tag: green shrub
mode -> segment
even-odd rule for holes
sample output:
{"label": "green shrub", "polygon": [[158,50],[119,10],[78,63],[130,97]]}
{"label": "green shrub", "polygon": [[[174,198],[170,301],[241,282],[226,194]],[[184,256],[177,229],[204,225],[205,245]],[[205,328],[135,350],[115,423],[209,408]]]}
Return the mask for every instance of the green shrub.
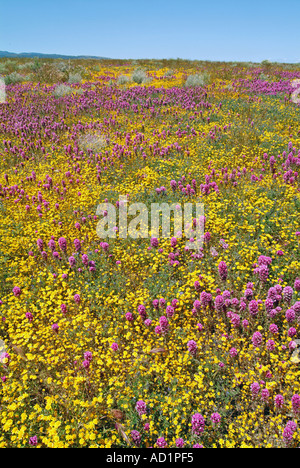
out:
{"label": "green shrub", "polygon": [[0,63],[0,74],[6,74],[7,72],[7,71],[6,67],[4,63]]}
{"label": "green shrub", "polygon": [[132,75],[132,81],[138,84],[142,84],[142,83],[146,82],[147,78],[147,77],[146,73],[142,70],[135,70]]}
{"label": "green shrub", "polygon": [[57,98],[65,96],[70,94],[73,92],[71,88],[69,86],[62,84],[57,86],[56,87],[54,91],[53,90],[53,95]]}
{"label": "green shrub", "polygon": [[21,70],[25,70],[29,69],[32,70],[34,66],[34,62],[24,62],[26,63],[19,64],[17,67],[17,69],[21,71]]}
{"label": "green shrub", "polygon": [[6,85],[15,84],[24,81],[24,77],[18,73],[16,72],[12,72],[11,74],[7,75],[4,79]]}
{"label": "green shrub", "polygon": [[261,63],[262,66],[267,68],[271,68],[269,67],[273,64],[268,60],[263,60]]}
{"label": "green shrub", "polygon": [[209,75],[205,73],[201,74],[189,75],[185,83],[185,86],[188,87],[194,87],[198,86],[202,87],[208,84],[209,82]]}
{"label": "green shrub", "polygon": [[120,75],[118,78],[117,83],[118,85],[122,85],[127,84],[131,82],[131,78],[128,76],[124,75]]}
{"label": "green shrub", "polygon": [[82,76],[78,73],[70,73],[69,76],[68,83],[73,84],[80,83],[82,80]]}

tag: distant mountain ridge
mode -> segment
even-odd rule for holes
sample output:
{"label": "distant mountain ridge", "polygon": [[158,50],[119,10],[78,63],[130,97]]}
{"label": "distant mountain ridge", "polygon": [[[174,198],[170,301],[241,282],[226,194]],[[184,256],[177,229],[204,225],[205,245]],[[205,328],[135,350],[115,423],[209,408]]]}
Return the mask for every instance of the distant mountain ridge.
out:
{"label": "distant mountain ridge", "polygon": [[28,53],[14,53],[6,51],[0,51],[0,57],[15,58],[43,58],[64,59],[109,59],[108,57],[90,56],[81,55],[79,56],[66,55],[56,54],[47,54],[30,52]]}

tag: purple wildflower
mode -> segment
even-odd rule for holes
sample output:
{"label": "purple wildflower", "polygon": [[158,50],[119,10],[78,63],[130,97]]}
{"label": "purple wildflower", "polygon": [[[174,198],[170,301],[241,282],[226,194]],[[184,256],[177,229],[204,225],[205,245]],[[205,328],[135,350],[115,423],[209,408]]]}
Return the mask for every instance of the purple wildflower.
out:
{"label": "purple wildflower", "polygon": [[291,302],[293,295],[293,288],[289,287],[291,286],[286,286],[283,290],[283,297],[284,301],[288,304]]}
{"label": "purple wildflower", "polygon": [[248,307],[250,315],[253,317],[257,316],[258,312],[258,304],[256,300],[251,300],[249,303]]}
{"label": "purple wildflower", "polygon": [[13,293],[15,297],[19,297],[21,294],[21,289],[17,286],[16,285],[13,289]]}
{"label": "purple wildflower", "polygon": [[76,264],[76,260],[75,257],[71,256],[70,256],[68,260],[71,268],[74,268]]}
{"label": "purple wildflower", "polygon": [[216,311],[221,312],[223,308],[224,304],[224,300],[222,295],[217,295],[215,299],[214,305],[216,310]]}
{"label": "purple wildflower", "polygon": [[257,396],[260,390],[260,384],[258,382],[254,382],[250,385],[250,389],[253,397]]}
{"label": "purple wildflower", "polygon": [[211,418],[212,423],[216,425],[220,423],[221,419],[221,415],[218,413],[214,413],[212,414],[210,420]]}
{"label": "purple wildflower", "polygon": [[267,341],[266,346],[267,350],[269,351],[273,351],[275,348],[275,343],[274,341],[270,339],[270,340]]}
{"label": "purple wildflower", "polygon": [[62,237],[58,239],[58,243],[60,248],[62,252],[66,252],[67,248],[67,242],[65,238],[63,237]]}
{"label": "purple wildflower", "polygon": [[287,446],[292,442],[294,433],[297,429],[297,424],[293,421],[288,421],[282,435],[284,441]]}
{"label": "purple wildflower", "polygon": [[125,315],[126,320],[130,322],[133,321],[134,317],[133,319],[133,316],[131,312],[127,312]]}
{"label": "purple wildflower", "polygon": [[36,435],[31,437],[30,437],[29,441],[29,445],[34,446],[36,446],[38,442],[37,436]]}
{"label": "purple wildflower", "polygon": [[175,311],[173,307],[171,306],[167,306],[166,311],[166,313],[167,317],[171,317],[173,316]]}
{"label": "purple wildflower", "polygon": [[53,331],[57,333],[59,328],[59,325],[57,323],[53,323],[51,327]]}
{"label": "purple wildflower", "polygon": [[292,408],[295,414],[298,414],[300,411],[300,395],[298,394],[294,394],[291,400],[292,404]]}
{"label": "purple wildflower", "polygon": [[285,316],[288,323],[290,323],[294,322],[295,318],[296,318],[296,314],[294,309],[288,309],[286,312]]}
{"label": "purple wildflower", "polygon": [[194,340],[190,340],[187,344],[188,350],[192,356],[195,356],[197,353],[197,348],[198,350],[197,344]]}
{"label": "purple wildflower", "polygon": [[84,358],[88,361],[91,362],[92,360],[92,352],[88,351],[87,350],[84,354]]}
{"label": "purple wildflower", "polygon": [[284,397],[280,394],[279,394],[275,396],[274,401],[276,408],[281,409],[283,407],[284,403]]}
{"label": "purple wildflower", "polygon": [[168,332],[169,328],[169,323],[167,317],[163,316],[161,316],[159,320],[159,323],[163,334],[166,334]]}
{"label": "purple wildflower", "polygon": [[154,237],[152,238],[151,238],[150,242],[151,246],[156,248],[157,246],[158,248],[159,243],[158,239]]}
{"label": "purple wildflower", "polygon": [[138,400],[135,406],[136,411],[138,412],[139,416],[141,416],[147,412],[147,408],[146,403],[142,400]]}
{"label": "purple wildflower", "polygon": [[233,313],[230,320],[231,320],[231,322],[234,328],[238,328],[240,325],[240,319],[241,319],[240,315],[239,315],[235,313]]}
{"label": "purple wildflower", "polygon": [[269,328],[269,331],[273,334],[277,334],[279,332],[278,327],[276,324],[271,324]]}
{"label": "purple wildflower", "polygon": [[204,417],[199,413],[195,413],[192,417],[191,424],[192,422],[192,433],[197,436],[199,436],[204,431],[205,423]]}
{"label": "purple wildflower", "polygon": [[79,294],[75,294],[74,296],[74,300],[76,304],[79,304],[81,301],[81,299]]}
{"label": "purple wildflower", "polygon": [[178,438],[177,440],[176,438],[175,444],[177,448],[183,448],[185,444],[185,443],[184,439],[180,438]]}
{"label": "purple wildflower", "polygon": [[252,337],[252,342],[254,347],[257,348],[261,346],[263,340],[262,337],[261,333],[257,331],[257,332],[254,333]]}
{"label": "purple wildflower", "polygon": [[25,315],[29,322],[32,322],[33,318],[33,316],[31,312],[26,312],[26,314]]}
{"label": "purple wildflower", "polygon": [[223,261],[221,261],[218,266],[218,269],[220,277],[222,281],[226,281],[228,273],[227,268],[227,266],[225,262]]}
{"label": "purple wildflower", "polygon": [[147,316],[146,310],[144,304],[143,306],[142,304],[138,306],[138,312],[140,316],[143,320],[145,320]]}
{"label": "purple wildflower", "polygon": [[135,445],[139,446],[141,442],[141,436],[140,432],[136,430],[132,430],[131,432],[131,436],[133,441]]}
{"label": "purple wildflower", "polygon": [[167,443],[165,439],[163,438],[165,437],[159,437],[156,442],[157,446],[161,448],[165,448],[167,447]]}

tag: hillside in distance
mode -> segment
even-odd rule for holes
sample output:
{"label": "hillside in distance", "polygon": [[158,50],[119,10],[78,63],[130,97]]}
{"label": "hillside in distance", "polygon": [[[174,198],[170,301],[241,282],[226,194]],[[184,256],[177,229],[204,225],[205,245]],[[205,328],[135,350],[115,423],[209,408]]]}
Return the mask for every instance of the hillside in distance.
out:
{"label": "hillside in distance", "polygon": [[92,56],[81,55],[81,56],[64,55],[56,54],[47,54],[31,52],[15,53],[10,52],[6,51],[0,51],[0,57],[15,58],[38,58],[69,59],[108,59],[108,57]]}

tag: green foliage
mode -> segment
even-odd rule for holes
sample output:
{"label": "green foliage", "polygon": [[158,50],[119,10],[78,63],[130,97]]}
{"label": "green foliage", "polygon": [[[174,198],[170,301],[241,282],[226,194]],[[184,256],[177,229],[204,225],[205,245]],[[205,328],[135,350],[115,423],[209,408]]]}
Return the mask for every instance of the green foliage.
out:
{"label": "green foliage", "polygon": [[6,85],[14,84],[19,83],[23,81],[24,81],[24,77],[18,73],[16,72],[14,72],[10,74],[6,76],[5,76],[4,80]]}
{"label": "green foliage", "polygon": [[56,86],[53,92],[53,95],[57,98],[63,97],[67,95],[72,94],[72,88],[64,84],[63,84]]}
{"label": "green foliage", "polygon": [[143,83],[147,80],[147,76],[145,72],[142,70],[138,69],[134,71],[132,75],[132,81],[138,84],[142,84]]}
{"label": "green foliage", "polygon": [[194,87],[199,86],[203,87],[209,83],[210,78],[208,74],[206,73],[201,74],[189,75],[185,83],[185,86],[188,87]]}
{"label": "green foliage", "polygon": [[118,78],[117,83],[118,85],[122,85],[130,83],[132,81],[131,78],[131,77],[124,75],[120,75]]}
{"label": "green foliage", "polygon": [[78,73],[70,73],[69,76],[68,83],[72,84],[76,84],[81,82],[82,80],[82,76]]}

